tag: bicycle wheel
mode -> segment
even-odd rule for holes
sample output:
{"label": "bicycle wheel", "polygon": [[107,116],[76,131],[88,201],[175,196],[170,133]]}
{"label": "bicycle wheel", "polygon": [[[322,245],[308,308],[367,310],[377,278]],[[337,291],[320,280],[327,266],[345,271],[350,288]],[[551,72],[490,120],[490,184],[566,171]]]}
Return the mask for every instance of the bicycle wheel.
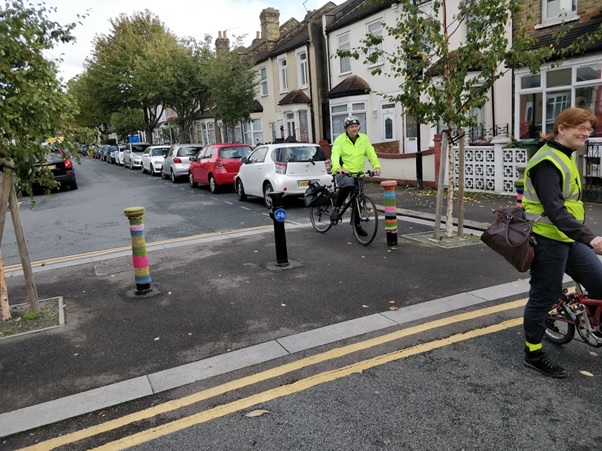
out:
{"label": "bicycle wheel", "polygon": [[568,343],[573,339],[575,332],[575,325],[571,321],[562,305],[557,307],[556,307],[549,312],[545,323],[546,327],[545,332],[545,337],[552,342],[559,345]]}
{"label": "bicycle wheel", "polygon": [[310,218],[312,225],[317,232],[324,233],[328,231],[331,227],[330,215],[332,210],[330,202],[328,204],[315,206],[310,207]]}
{"label": "bicycle wheel", "polygon": [[358,199],[359,212],[352,212],[352,216],[359,213],[359,218],[354,218],[353,222],[353,232],[358,242],[363,245],[367,245],[371,243],[376,236],[378,229],[378,214],[375,203],[368,196],[364,196],[360,199]]}

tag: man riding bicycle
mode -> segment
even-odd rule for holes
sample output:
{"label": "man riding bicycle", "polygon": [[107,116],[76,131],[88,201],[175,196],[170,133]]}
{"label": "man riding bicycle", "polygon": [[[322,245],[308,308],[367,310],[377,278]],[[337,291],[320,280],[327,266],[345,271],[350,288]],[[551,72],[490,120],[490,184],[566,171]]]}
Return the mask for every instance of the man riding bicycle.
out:
{"label": "man riding bicycle", "polygon": [[[348,195],[352,192],[355,186],[355,182],[353,178],[349,173],[360,173],[364,171],[365,161],[366,156],[373,167],[376,176],[380,176],[381,172],[380,168],[380,164],[375,151],[366,134],[359,133],[360,123],[357,117],[353,116],[349,116],[344,119],[344,124],[345,133],[338,136],[333,145],[331,154],[332,172],[336,179],[336,183],[339,189],[334,208],[331,214],[331,222],[335,223],[338,221],[339,209],[343,204]],[[354,209],[352,215],[354,219],[354,225],[359,234],[367,234],[362,230],[358,220],[360,215]]]}

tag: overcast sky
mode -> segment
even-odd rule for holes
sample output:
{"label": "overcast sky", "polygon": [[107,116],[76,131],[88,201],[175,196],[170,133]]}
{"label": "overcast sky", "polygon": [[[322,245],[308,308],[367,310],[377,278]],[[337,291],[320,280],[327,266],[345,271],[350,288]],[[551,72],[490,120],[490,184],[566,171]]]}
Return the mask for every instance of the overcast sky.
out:
{"label": "overcast sky", "polygon": [[[47,8],[54,7],[58,10],[48,17],[62,24],[77,21],[77,14],[83,15],[88,11],[88,16],[74,31],[77,43],[58,46],[47,56],[53,58],[60,57],[64,60],[60,67],[60,75],[66,81],[82,71],[85,58],[91,54],[93,38],[98,35],[107,35],[111,28],[110,19],[118,17],[122,13],[130,16],[139,11],[149,10],[160,18],[166,27],[179,37],[190,36],[201,39],[208,33],[216,40],[219,31],[227,30],[227,34],[233,44],[235,37],[247,36],[243,43],[248,46],[261,28],[259,16],[262,10],[269,7],[280,10],[280,24],[293,17],[299,21],[303,20],[306,12],[316,9],[326,4],[328,0],[157,0],[42,0]],[[339,6],[344,0],[332,0]]]}

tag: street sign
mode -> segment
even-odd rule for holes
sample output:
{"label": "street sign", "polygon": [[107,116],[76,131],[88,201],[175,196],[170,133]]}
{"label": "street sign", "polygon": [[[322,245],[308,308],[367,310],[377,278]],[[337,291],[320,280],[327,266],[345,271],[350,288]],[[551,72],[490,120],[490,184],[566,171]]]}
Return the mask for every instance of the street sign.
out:
{"label": "street sign", "polygon": [[279,222],[283,222],[286,220],[287,214],[285,210],[281,208],[279,208],[274,212],[274,216],[275,220]]}

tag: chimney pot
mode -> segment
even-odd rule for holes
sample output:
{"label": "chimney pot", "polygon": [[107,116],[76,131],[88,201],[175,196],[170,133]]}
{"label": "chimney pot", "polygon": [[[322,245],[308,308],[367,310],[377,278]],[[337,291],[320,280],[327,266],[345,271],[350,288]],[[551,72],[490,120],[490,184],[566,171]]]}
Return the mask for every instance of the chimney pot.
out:
{"label": "chimney pot", "polygon": [[218,31],[218,38],[222,38],[222,32],[220,31]]}

